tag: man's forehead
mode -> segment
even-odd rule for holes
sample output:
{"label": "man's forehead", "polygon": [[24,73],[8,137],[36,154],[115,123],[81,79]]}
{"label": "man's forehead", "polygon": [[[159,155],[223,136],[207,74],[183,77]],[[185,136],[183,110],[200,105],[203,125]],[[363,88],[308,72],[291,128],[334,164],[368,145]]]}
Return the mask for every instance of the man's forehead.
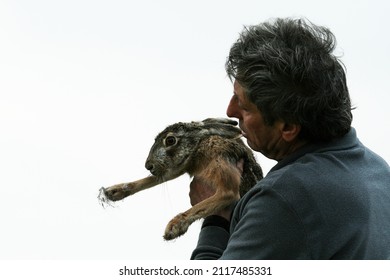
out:
{"label": "man's forehead", "polygon": [[233,94],[238,98],[240,102],[245,103],[249,102],[249,101],[246,94],[245,95],[245,90],[239,83],[235,81],[234,85]]}

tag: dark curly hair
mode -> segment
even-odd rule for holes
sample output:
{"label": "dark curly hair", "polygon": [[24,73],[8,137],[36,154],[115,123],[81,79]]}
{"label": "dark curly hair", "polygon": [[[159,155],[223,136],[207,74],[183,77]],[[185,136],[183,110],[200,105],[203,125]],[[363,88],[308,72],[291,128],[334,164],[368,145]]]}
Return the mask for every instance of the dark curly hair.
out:
{"label": "dark curly hair", "polygon": [[244,89],[250,101],[254,103],[262,114],[266,124],[271,125],[277,120],[301,125],[300,138],[314,142],[327,141],[345,135],[350,129],[352,120],[351,103],[346,82],[344,67],[337,57],[332,54],[335,48],[336,40],[331,31],[325,27],[317,26],[304,19],[277,19],[257,25],[245,27],[237,41],[233,44],[226,62],[226,72],[231,80],[235,79]]}

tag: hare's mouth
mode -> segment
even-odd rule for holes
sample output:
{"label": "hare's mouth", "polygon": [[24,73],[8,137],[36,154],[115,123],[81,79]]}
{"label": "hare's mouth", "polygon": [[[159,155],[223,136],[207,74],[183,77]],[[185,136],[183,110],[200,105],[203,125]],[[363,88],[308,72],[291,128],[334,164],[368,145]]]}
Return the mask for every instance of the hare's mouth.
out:
{"label": "hare's mouth", "polygon": [[154,165],[153,168],[149,169],[149,170],[152,175],[162,179],[166,179],[164,178],[169,177],[169,174],[173,172],[168,168],[164,166],[156,165]]}
{"label": "hare's mouth", "polygon": [[161,183],[174,179],[185,173],[183,171],[179,171],[175,169],[167,169],[163,171],[165,172],[156,172],[155,170],[152,172],[150,173],[154,176],[157,177],[158,182]]}
{"label": "hare's mouth", "polygon": [[163,177],[163,176],[165,172],[163,172],[157,168],[155,168],[150,170],[149,170],[152,175],[158,177]]}

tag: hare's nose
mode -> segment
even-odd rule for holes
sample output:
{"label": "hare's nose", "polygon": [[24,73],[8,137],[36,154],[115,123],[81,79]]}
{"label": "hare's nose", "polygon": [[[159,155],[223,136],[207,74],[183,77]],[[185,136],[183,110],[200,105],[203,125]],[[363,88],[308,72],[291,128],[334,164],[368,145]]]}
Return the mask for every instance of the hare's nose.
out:
{"label": "hare's nose", "polygon": [[145,166],[146,169],[150,171],[152,171],[154,168],[154,166],[152,162],[148,161],[146,161]]}

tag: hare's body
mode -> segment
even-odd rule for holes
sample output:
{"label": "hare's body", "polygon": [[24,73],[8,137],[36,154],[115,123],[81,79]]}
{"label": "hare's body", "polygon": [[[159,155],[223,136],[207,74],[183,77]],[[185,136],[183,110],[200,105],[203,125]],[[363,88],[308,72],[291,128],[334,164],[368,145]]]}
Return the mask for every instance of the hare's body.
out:
{"label": "hare's body", "polygon": [[[165,231],[164,238],[168,240],[173,239],[185,233],[191,223],[226,207],[236,200],[254,185],[262,178],[262,172],[260,167],[256,162],[252,152],[243,142],[240,138],[241,134],[236,122],[226,119],[207,119],[202,122],[178,123],[169,126],[156,137],[155,142],[151,149],[145,165],[152,175],[143,179],[129,183],[115,185],[103,190],[107,198],[114,201],[122,199],[139,191],[149,188],[187,173],[191,176],[196,176],[208,183],[215,191],[215,195],[197,204],[185,212],[178,215],[169,222]],[[240,159],[244,159],[243,174],[239,173],[236,164]]]}

